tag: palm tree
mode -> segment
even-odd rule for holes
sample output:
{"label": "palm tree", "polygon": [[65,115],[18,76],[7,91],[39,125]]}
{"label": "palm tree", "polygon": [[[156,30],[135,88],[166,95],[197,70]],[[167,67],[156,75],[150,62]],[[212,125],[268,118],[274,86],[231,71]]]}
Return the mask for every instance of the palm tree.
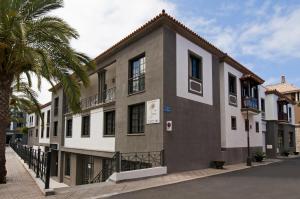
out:
{"label": "palm tree", "polygon": [[[10,100],[14,98],[12,91],[13,81],[23,87],[22,92],[30,88],[33,76],[38,80],[38,87],[41,88],[41,79],[44,78],[53,86],[59,81],[63,87],[64,91],[68,97],[68,103],[71,109],[75,112],[80,110],[79,102],[80,94],[80,85],[79,80],[86,87],[89,82],[87,70],[94,67],[93,62],[85,55],[76,51],[70,47],[70,40],[74,38],[78,38],[78,33],[60,18],[49,15],[49,12],[63,6],[63,0],[1,0],[0,5],[0,122],[0,183],[6,183],[5,152],[5,129],[9,123],[9,106]],[[22,77],[26,79],[27,84],[20,84]]]}

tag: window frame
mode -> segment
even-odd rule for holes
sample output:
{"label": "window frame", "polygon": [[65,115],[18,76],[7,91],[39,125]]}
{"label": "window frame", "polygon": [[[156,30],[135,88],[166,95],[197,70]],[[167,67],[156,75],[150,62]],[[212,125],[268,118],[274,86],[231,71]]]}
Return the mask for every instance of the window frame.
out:
{"label": "window frame", "polygon": [[[128,135],[143,135],[145,132],[145,119],[146,115],[145,106],[145,102],[142,103],[134,104],[128,106]],[[136,128],[139,130],[135,131],[133,129],[133,121],[132,116],[133,108],[135,107],[139,107],[139,109],[137,113],[138,117],[141,115],[141,107],[143,107],[143,111],[142,116],[143,114],[142,124],[140,124],[141,120],[142,119],[138,118],[137,119],[138,124]]]}
{"label": "window frame", "polygon": [[49,138],[50,136],[50,127],[48,125],[46,128],[46,138]]}
{"label": "window frame", "polygon": [[56,97],[54,100],[54,116],[57,116],[58,115],[59,101],[59,97]]}
{"label": "window frame", "polygon": [[[237,76],[236,76],[233,74],[229,72],[228,73],[228,94],[231,95],[237,96]],[[236,91],[232,92],[230,90],[230,78],[234,78],[235,82],[234,80],[235,83],[234,86],[234,90]]]}
{"label": "window frame", "polygon": [[[72,136],[72,131],[73,123],[73,119],[72,118],[68,118],[66,121],[66,136],[67,138],[71,138]],[[71,126],[69,126],[69,121],[71,124]],[[69,128],[70,127],[72,128]]]}
{"label": "window frame", "polygon": [[[115,135],[115,120],[116,116],[115,114],[115,110],[111,110],[109,111],[105,111],[104,114],[104,124],[103,137],[114,137]],[[112,118],[113,118],[111,122],[111,127],[109,128],[113,129],[110,134],[109,132],[108,134],[107,122],[108,122],[107,118],[108,120],[108,114],[112,114],[113,115]]]}
{"label": "window frame", "polygon": [[57,137],[58,129],[58,121],[54,121],[53,126],[53,136],[56,137]]}
{"label": "window frame", "polygon": [[[84,114],[86,115],[82,115],[81,124],[81,137],[90,137],[90,114]],[[85,126],[86,124],[84,122],[84,118],[88,118],[88,120],[87,127]],[[87,131],[86,129],[87,133],[88,134],[84,134],[85,128],[87,128]]]}
{"label": "window frame", "polygon": [[[231,130],[237,130],[237,121],[236,116],[231,116]],[[232,122],[235,121],[234,123]],[[234,124],[234,125],[233,126],[233,124]]]}
{"label": "window frame", "polygon": [[[194,94],[201,96],[203,96],[203,60],[202,56],[201,56],[194,52],[190,50],[188,50],[188,92]],[[199,71],[200,75],[199,76],[200,78],[193,77],[192,70],[192,64],[191,57],[195,58],[199,60]],[[193,91],[190,87],[190,79],[199,83],[201,83],[201,91],[200,93]]]}
{"label": "window frame", "polygon": [[260,131],[260,127],[259,122],[256,121],[255,124],[255,129],[256,133],[259,133]]}
{"label": "window frame", "polygon": [[65,176],[70,176],[71,172],[71,157],[70,153],[65,153],[65,157],[64,168],[64,172]]}
{"label": "window frame", "polygon": [[[145,79],[146,73],[146,56],[145,52],[144,52],[132,58],[128,61],[128,95],[132,95],[137,94],[143,92],[145,92],[146,88],[146,82],[145,84],[146,77]],[[134,62],[139,61],[142,59],[144,59],[143,65],[143,69],[141,69],[142,64],[140,62],[139,67],[139,74],[138,76],[134,76],[134,68],[133,66]],[[133,88],[134,86],[134,82],[138,82],[138,89],[136,92]],[[141,90],[141,81],[143,83],[143,87]]]}

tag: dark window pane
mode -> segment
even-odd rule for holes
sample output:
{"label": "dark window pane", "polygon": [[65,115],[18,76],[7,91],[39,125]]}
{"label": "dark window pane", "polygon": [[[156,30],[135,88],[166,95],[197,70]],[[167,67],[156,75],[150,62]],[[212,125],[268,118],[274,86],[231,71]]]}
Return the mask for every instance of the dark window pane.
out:
{"label": "dark window pane", "polygon": [[72,119],[68,119],[67,121],[66,130],[66,135],[67,137],[71,137],[72,135]]}
{"label": "dark window pane", "polygon": [[144,131],[144,123],[145,105],[143,104],[138,104],[140,105],[135,105],[129,106],[129,133],[143,133]]}
{"label": "dark window pane", "polygon": [[82,136],[89,136],[90,132],[90,117],[89,115],[87,116],[83,116],[82,119]]}
{"label": "dark window pane", "polygon": [[104,127],[105,125],[104,134],[105,135],[114,135],[115,133],[115,111],[111,111],[109,112],[105,112],[105,122]]}
{"label": "dark window pane", "polygon": [[131,94],[141,91],[143,91],[145,88],[145,56],[138,58],[130,61],[129,70],[128,90],[128,93]]}

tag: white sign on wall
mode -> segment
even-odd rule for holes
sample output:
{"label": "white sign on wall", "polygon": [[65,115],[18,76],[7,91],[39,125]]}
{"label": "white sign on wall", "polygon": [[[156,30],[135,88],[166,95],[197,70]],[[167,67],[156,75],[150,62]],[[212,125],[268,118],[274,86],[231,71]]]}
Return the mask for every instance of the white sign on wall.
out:
{"label": "white sign on wall", "polygon": [[154,99],[156,100],[147,101],[147,113],[146,111],[147,115],[146,124],[151,124],[160,123],[160,99]]}

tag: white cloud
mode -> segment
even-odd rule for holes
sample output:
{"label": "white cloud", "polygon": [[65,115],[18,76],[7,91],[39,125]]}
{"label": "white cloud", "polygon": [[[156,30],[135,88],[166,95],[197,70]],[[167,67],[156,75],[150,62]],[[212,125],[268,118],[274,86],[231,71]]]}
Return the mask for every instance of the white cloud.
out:
{"label": "white cloud", "polygon": [[[71,45],[77,50],[85,53],[93,58],[120,40],[152,18],[160,13],[162,9],[165,9],[167,13],[174,14],[176,9],[175,4],[171,3],[166,0],[132,0],[128,1],[116,0],[65,0],[65,4],[64,8],[55,11],[51,13],[62,18],[80,33],[80,38],[77,40],[72,40]],[[44,79],[43,83],[42,90],[39,94],[39,99],[41,103],[45,103],[51,100],[51,93],[47,92],[50,86]],[[37,91],[36,82],[33,82],[34,84],[33,88]]]}

